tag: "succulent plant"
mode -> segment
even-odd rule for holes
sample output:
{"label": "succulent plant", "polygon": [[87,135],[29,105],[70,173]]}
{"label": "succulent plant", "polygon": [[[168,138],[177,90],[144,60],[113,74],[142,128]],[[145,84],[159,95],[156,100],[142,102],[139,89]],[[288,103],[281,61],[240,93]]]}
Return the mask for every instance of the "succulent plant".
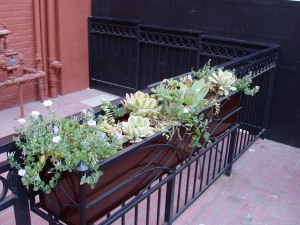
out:
{"label": "succulent plant", "polygon": [[227,96],[231,91],[235,91],[236,89],[235,85],[234,87],[236,80],[236,78],[233,72],[228,70],[223,71],[222,69],[219,69],[218,72],[215,72],[211,75],[213,76],[208,77],[209,90],[220,96]]}
{"label": "succulent plant", "polygon": [[187,78],[185,81],[185,85],[181,87],[181,90],[184,91],[184,100],[183,100],[186,105],[196,105],[200,103],[207,94],[209,90],[208,86],[207,85],[204,80],[205,79],[201,79],[197,81],[195,81],[192,85],[192,82]]}
{"label": "succulent plant", "polygon": [[138,142],[142,140],[142,138],[147,137],[153,134],[155,129],[150,126],[150,122],[148,118],[144,118],[140,116],[137,116],[131,115],[128,120],[128,122],[122,122],[121,125],[122,131],[125,137],[134,142]]}
{"label": "succulent plant", "polygon": [[161,109],[161,107],[159,107],[156,99],[152,98],[146,93],[144,93],[140,91],[139,91],[134,94],[129,94],[131,95],[126,94],[126,99],[123,103],[124,107],[128,109],[131,113],[132,115],[141,116],[149,116],[157,114]]}

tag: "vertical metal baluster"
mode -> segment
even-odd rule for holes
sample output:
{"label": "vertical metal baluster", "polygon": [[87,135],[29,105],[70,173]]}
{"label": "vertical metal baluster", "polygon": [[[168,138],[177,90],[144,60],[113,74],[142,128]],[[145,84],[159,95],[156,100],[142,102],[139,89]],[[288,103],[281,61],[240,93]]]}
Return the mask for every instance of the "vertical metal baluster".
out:
{"label": "vertical metal baluster", "polygon": [[147,197],[147,202],[146,217],[146,225],[150,225],[149,224],[150,219],[149,221],[150,218],[150,205],[151,195]]}
{"label": "vertical metal baluster", "polygon": [[230,139],[228,135],[226,138],[226,144],[225,157],[223,167],[224,169],[226,167],[228,162],[229,149]]}
{"label": "vertical metal baluster", "polygon": [[235,145],[236,137],[236,133],[237,129],[234,129],[230,135],[229,153],[228,156],[228,163],[229,165],[225,173],[228,177],[229,176],[231,175],[233,160],[233,154]]}
{"label": "vertical metal baluster", "polygon": [[165,216],[164,221],[166,221],[162,224],[167,225],[172,224],[173,220],[173,212],[174,200],[175,182],[176,176],[174,176],[167,184],[166,197],[165,212]]}
{"label": "vertical metal baluster", "polygon": [[[158,199],[157,212],[157,217],[156,224],[159,225],[160,219],[161,205],[161,193],[162,195],[161,191],[161,187],[159,187],[158,192],[158,197],[157,195]],[[163,181],[162,180],[162,178],[159,178],[159,182]]]}
{"label": "vertical metal baluster", "polygon": [[199,159],[197,159],[195,163],[194,174],[193,190],[192,197],[193,199],[195,197],[196,187],[197,179],[197,175],[198,169]]}
{"label": "vertical metal baluster", "polygon": [[[247,144],[247,142],[246,141],[249,135],[251,135],[251,132],[253,132],[252,125],[250,124],[251,118],[252,113],[253,115],[253,99],[252,99],[249,97],[247,97],[247,108],[244,110],[245,114],[245,129],[243,130],[244,134],[243,132],[242,146],[243,146],[241,150],[244,151]],[[247,135],[247,130],[248,132],[248,136]]]}
{"label": "vertical metal baluster", "polygon": [[223,153],[225,138],[222,142],[222,144],[220,152],[220,158],[219,162],[218,173],[220,173],[221,169],[221,165],[223,160],[224,162],[223,157],[224,151]]}
{"label": "vertical metal baluster", "polygon": [[185,191],[186,189],[185,198],[185,206],[187,203],[188,197],[189,187],[190,173],[190,165],[186,168],[188,168],[187,175],[186,184],[186,188]]}
{"label": "vertical metal baluster", "polygon": [[[268,111],[266,108],[266,105],[269,104],[270,104],[271,100],[272,99],[268,99],[269,92],[270,90],[269,85],[270,81],[269,77],[270,78],[271,71],[268,71],[268,74],[263,75],[263,79],[264,83],[263,85],[265,89],[264,93],[264,97],[261,101],[260,113],[259,122],[259,123],[263,129],[266,129],[268,127],[264,125],[264,115],[267,115]],[[268,102],[269,100],[270,102]]]}
{"label": "vertical metal baluster", "polygon": [[[141,84],[142,80],[141,76],[142,76],[141,72],[142,66],[141,67],[142,59],[142,52],[141,35],[141,29],[139,25],[136,28],[136,47],[135,66],[136,71],[135,72],[135,82],[134,87],[139,90],[140,88],[141,90]],[[134,82],[133,79],[132,82]],[[132,62],[133,64],[133,59]]]}
{"label": "vertical metal baluster", "polygon": [[209,177],[211,176],[209,176],[211,164],[212,152],[213,151],[209,151],[209,156],[208,167],[206,181],[206,185],[208,185],[209,181]]}
{"label": "vertical metal baluster", "polygon": [[138,216],[139,218],[138,213],[138,206],[140,205],[136,204],[134,208],[134,225],[138,225]]}
{"label": "vertical metal baluster", "polygon": [[[121,224],[124,225],[126,224],[125,219],[125,215],[127,214],[123,214],[121,217]],[[125,203],[122,203],[122,209],[125,205]]]}
{"label": "vertical metal baluster", "polygon": [[[217,165],[218,151],[219,143],[217,143],[215,149],[214,163],[213,168],[213,174],[212,179],[216,178],[215,177],[216,163]],[[213,148],[210,150],[213,151]]]}
{"label": "vertical metal baluster", "polygon": [[199,189],[200,193],[202,190],[203,181],[204,177],[203,178],[204,173],[205,163],[206,156],[206,152],[204,152],[202,159],[202,168],[201,166],[201,162],[199,166],[200,170],[200,174],[201,174],[199,178],[201,179],[200,181],[200,185]]}
{"label": "vertical metal baluster", "polygon": [[[180,204],[181,192],[182,175],[182,170],[179,174],[178,189],[178,195],[176,209],[176,213],[180,212],[179,211]],[[182,166],[182,163],[181,164]]]}

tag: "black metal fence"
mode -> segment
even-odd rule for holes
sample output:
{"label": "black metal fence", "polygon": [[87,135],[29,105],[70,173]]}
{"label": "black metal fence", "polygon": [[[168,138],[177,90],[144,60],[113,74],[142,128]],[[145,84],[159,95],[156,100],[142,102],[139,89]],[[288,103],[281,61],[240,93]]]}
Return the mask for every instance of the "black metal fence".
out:
{"label": "black metal fence", "polygon": [[17,176],[17,171],[11,169],[9,163],[7,159],[7,155],[9,152],[16,151],[15,143],[11,141],[11,138],[2,138],[0,141],[0,184],[1,182],[0,191],[0,211],[2,211],[12,206],[13,206],[14,210],[16,224],[20,225],[23,224],[30,224],[29,204],[28,201],[27,191],[22,184],[21,180],[19,176]]}
{"label": "black metal fence", "polygon": [[91,87],[97,88],[106,91],[123,96],[128,92],[132,92],[146,88],[150,84],[184,73],[192,69],[197,70],[210,60],[212,65],[218,65],[235,59],[239,59],[257,52],[266,48],[268,46],[260,44],[220,38],[203,35],[201,31],[176,29],[161,27],[149,26],[136,21],[119,20],[94,17],[89,17],[90,81]]}
{"label": "black metal fence", "polygon": [[[253,97],[242,96],[241,102],[242,108],[238,108],[239,114],[238,121],[221,135],[213,139],[211,144],[206,145],[195,153],[190,155],[167,173],[154,180],[142,190],[120,204],[96,222],[96,224],[171,224],[186,209],[220,176],[225,173],[230,174],[232,163],[257,139],[264,136],[268,123],[271,98],[279,47],[275,46],[221,38],[203,35],[202,32],[159,28],[143,25],[135,21],[122,21],[94,18],[90,18],[89,22],[90,40],[90,63],[91,85],[95,87],[110,87],[102,90],[111,90],[112,86],[127,92],[145,88],[149,84],[187,72],[192,68],[198,69],[211,59],[211,64],[229,69],[235,69],[240,78],[251,70],[255,76],[253,84],[261,87],[260,93]],[[28,208],[27,193],[20,184],[20,180],[15,171],[10,171],[6,178],[5,172],[10,170],[6,158],[2,156],[0,164],[0,180],[3,185],[2,192],[0,196],[0,211],[11,206],[15,207],[16,224],[30,224]],[[56,215],[49,215],[40,208],[40,201],[31,194],[31,209],[41,216],[55,224],[61,224]],[[69,203],[75,207],[81,207],[80,214],[84,215],[84,209],[91,207],[106,196],[102,196],[87,204],[80,194],[79,200]],[[5,154],[11,151],[17,151],[13,142],[1,139],[0,153]],[[11,194],[7,193],[8,187],[12,190]],[[85,224],[83,218],[80,224]],[[83,206],[80,201],[84,201]]]}

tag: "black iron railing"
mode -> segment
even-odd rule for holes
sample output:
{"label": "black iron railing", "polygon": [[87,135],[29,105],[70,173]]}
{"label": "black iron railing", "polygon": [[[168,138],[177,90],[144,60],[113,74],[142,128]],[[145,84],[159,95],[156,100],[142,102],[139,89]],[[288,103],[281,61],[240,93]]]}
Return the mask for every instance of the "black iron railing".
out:
{"label": "black iron railing", "polygon": [[[260,85],[261,91],[254,97],[241,96],[241,107],[237,107],[232,113],[223,118],[216,119],[216,124],[221,123],[234,115],[238,115],[234,123],[225,131],[211,139],[211,143],[205,143],[201,149],[189,150],[189,154],[183,154],[180,149],[189,149],[188,145],[174,139],[159,145],[152,143],[151,148],[159,155],[164,153],[173,160],[175,156],[181,159],[175,164],[164,164],[157,167],[144,167],[127,177],[118,177],[121,181],[105,193],[87,200],[84,196],[86,189],[78,184],[79,190],[79,196],[71,196],[68,189],[64,188],[63,181],[58,185],[69,201],[60,212],[51,209],[52,199],[46,195],[40,199],[36,199],[36,193],[31,191],[31,209],[42,217],[55,224],[61,224],[60,215],[68,216],[67,208],[78,208],[79,219],[76,224],[86,224],[86,209],[100,210],[97,204],[109,197],[146,173],[152,174],[147,182],[142,184],[140,189],[134,193],[128,192],[128,198],[120,199],[107,210],[103,209],[104,214],[99,217],[90,219],[95,224],[171,224],[186,209],[219,177],[225,173],[229,175],[234,162],[257,139],[264,136],[267,130],[271,99],[278,54],[278,46],[256,43],[203,35],[202,32],[196,31],[168,29],[160,27],[147,26],[136,21],[123,21],[93,17],[89,19],[89,37],[91,85],[108,91],[115,87],[126,92],[130,92],[140,89],[146,88],[149,84],[187,72],[201,67],[211,59],[211,66],[219,66],[228,69],[234,69],[241,78],[251,70],[255,77],[252,85]],[[30,224],[28,208],[27,193],[15,171],[10,170],[5,154],[11,151],[19,151],[10,139],[1,139],[0,148],[1,157],[0,167],[2,187],[0,197],[0,210],[14,205],[17,225]],[[100,170],[113,165],[108,161],[104,161]],[[121,157],[131,157],[129,151]],[[41,205],[48,209],[47,213],[41,209]],[[143,144],[148,145],[151,140],[145,140]],[[146,148],[137,148],[142,152]],[[81,173],[75,173],[78,179]],[[7,193],[8,189],[12,189],[12,193]]]}
{"label": "black iron railing", "polygon": [[7,154],[10,152],[16,151],[16,147],[14,142],[12,142],[10,137],[0,139],[0,193],[0,211],[4,210],[12,206],[13,206],[16,224],[20,225],[23,224],[30,224],[29,204],[28,201],[27,191],[22,184],[21,180],[19,176],[17,176],[17,170],[11,170],[9,163],[7,159]]}

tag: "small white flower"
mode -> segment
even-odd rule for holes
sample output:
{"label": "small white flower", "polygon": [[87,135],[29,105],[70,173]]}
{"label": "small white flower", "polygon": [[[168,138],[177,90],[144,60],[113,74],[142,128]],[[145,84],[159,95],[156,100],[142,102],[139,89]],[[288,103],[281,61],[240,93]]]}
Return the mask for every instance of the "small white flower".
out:
{"label": "small white flower", "polygon": [[24,169],[20,169],[18,172],[19,177],[20,176],[24,176],[26,174],[26,170]]}
{"label": "small white flower", "polygon": [[56,126],[54,126],[53,129],[54,134],[57,134],[59,130],[60,129]]}
{"label": "small white flower", "polygon": [[60,136],[57,136],[53,137],[52,141],[55,143],[59,143],[61,139],[61,137]]}
{"label": "small white flower", "polygon": [[52,106],[52,101],[50,100],[45,100],[43,103],[45,107],[49,107]]}
{"label": "small white flower", "polygon": [[82,112],[84,114],[86,114],[87,113],[87,109],[83,109]]}
{"label": "small white flower", "polygon": [[89,126],[96,126],[96,121],[92,119],[87,122]]}
{"label": "small white flower", "polygon": [[184,113],[189,113],[189,108],[187,107],[186,106],[183,110]]}
{"label": "small white flower", "polygon": [[31,114],[36,120],[39,116],[41,114],[37,111],[32,111]]}
{"label": "small white flower", "polygon": [[25,122],[26,124],[26,120],[24,119],[19,119],[18,121],[22,126]]}

